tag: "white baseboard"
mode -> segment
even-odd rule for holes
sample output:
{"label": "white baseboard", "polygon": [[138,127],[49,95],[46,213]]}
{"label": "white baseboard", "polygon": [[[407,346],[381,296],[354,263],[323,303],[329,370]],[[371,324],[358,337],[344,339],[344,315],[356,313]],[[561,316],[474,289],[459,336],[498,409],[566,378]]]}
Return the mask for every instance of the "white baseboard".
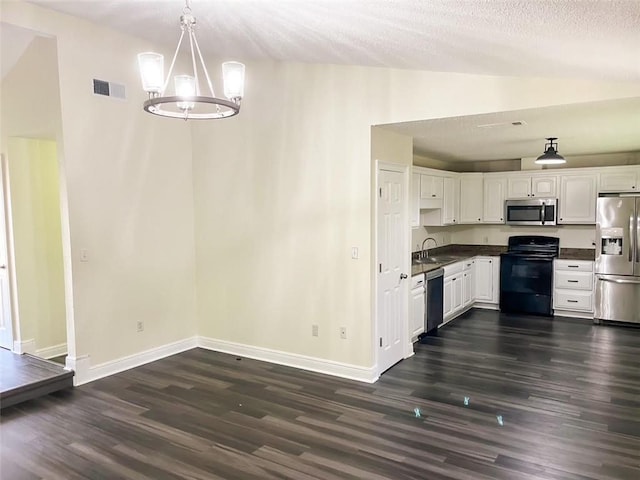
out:
{"label": "white baseboard", "polygon": [[230,342],[201,336],[198,340],[198,346],[202,348],[272,363],[339,377],[373,384],[379,377],[375,366],[369,368],[323,359],[259,347]]}
{"label": "white baseboard", "polygon": [[499,305],[497,304],[489,303],[477,302],[473,304],[474,309],[475,308],[491,310],[499,310]]}
{"label": "white baseboard", "polygon": [[93,366],[90,365],[90,359],[88,355],[83,356],[76,358],[67,361],[67,368],[75,370],[74,385],[80,385],[136,367],[194,348],[198,347],[198,340],[196,336],[151,349],[145,351]]}
{"label": "white baseboard", "polygon": [[554,316],[568,317],[573,318],[592,320],[594,319],[594,314],[591,312],[580,312],[560,310],[554,310]]}
{"label": "white baseboard", "polygon": [[15,353],[20,354],[28,353],[29,354],[36,354],[36,344],[35,339],[30,339],[22,341],[14,341],[13,350]]}
{"label": "white baseboard", "polygon": [[56,357],[67,354],[67,343],[61,343],[63,344],[55,345],[36,350],[35,354],[39,357],[46,359],[50,359]]}

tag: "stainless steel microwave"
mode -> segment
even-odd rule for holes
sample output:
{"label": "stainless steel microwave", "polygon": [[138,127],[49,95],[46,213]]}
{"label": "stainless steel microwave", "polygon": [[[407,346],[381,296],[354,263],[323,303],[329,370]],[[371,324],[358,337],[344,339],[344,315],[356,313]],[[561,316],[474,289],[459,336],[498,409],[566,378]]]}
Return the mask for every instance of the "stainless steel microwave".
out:
{"label": "stainless steel microwave", "polygon": [[553,226],[557,224],[557,199],[553,198],[537,198],[535,199],[511,200],[505,200],[505,212],[506,224],[513,225],[548,226]]}

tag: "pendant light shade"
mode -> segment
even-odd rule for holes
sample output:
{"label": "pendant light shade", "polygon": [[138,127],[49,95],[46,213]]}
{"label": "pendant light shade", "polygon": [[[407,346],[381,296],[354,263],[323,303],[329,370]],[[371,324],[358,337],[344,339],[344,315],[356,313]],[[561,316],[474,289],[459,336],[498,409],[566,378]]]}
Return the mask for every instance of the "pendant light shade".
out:
{"label": "pendant light shade", "polygon": [[548,142],[545,144],[545,152],[535,160],[535,164],[545,165],[562,164],[566,163],[565,158],[558,154],[557,150],[557,146],[556,137],[547,137]]}

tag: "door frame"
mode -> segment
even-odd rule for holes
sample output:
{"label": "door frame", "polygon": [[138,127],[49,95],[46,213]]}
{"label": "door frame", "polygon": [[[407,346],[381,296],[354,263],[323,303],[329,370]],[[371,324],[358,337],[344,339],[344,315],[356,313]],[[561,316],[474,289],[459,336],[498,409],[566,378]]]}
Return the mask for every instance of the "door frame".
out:
{"label": "door frame", "polygon": [[378,242],[378,220],[379,206],[380,170],[386,170],[403,174],[403,186],[405,194],[403,200],[403,216],[405,220],[402,234],[406,245],[404,264],[404,268],[409,277],[403,286],[403,321],[402,330],[406,336],[406,340],[403,344],[403,360],[413,355],[413,346],[410,341],[409,330],[409,279],[411,275],[411,263],[410,259],[411,243],[409,216],[410,166],[402,164],[389,163],[375,159],[375,173],[374,186],[372,194],[375,198],[373,217],[373,249],[374,253],[372,267],[372,301],[373,325],[371,343],[374,353],[374,367],[376,379],[383,373],[380,369],[378,340],[380,328],[380,321],[378,309],[378,301],[379,291],[377,266],[379,261]]}
{"label": "door frame", "polygon": [[13,239],[12,223],[10,197],[8,175],[8,167],[7,158],[4,153],[0,153],[0,184],[1,196],[0,201],[2,201],[4,209],[5,235],[4,239],[7,276],[8,282],[8,298],[9,306],[8,311],[9,317],[8,322],[11,330],[12,342],[9,348],[15,352],[20,346],[20,332],[17,313],[15,306],[17,304],[15,270]]}

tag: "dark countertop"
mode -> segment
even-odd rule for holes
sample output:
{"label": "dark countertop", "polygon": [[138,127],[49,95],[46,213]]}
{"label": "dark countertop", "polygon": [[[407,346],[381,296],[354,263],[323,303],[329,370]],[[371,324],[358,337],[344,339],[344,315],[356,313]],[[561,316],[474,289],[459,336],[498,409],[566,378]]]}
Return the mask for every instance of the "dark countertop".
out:
{"label": "dark countertop", "polygon": [[[452,257],[450,261],[441,263],[427,264],[423,264],[412,262],[411,276],[416,275],[438,269],[450,264],[469,258],[477,256],[497,256],[507,251],[507,246],[493,245],[475,245],[453,244],[429,249],[429,256],[434,257],[443,256]],[[561,248],[560,253],[558,258],[566,260],[578,260],[595,261],[595,249],[587,249]]]}
{"label": "dark countertop", "polygon": [[561,248],[560,253],[558,258],[565,260],[578,260],[595,261],[595,249],[579,249]]}

